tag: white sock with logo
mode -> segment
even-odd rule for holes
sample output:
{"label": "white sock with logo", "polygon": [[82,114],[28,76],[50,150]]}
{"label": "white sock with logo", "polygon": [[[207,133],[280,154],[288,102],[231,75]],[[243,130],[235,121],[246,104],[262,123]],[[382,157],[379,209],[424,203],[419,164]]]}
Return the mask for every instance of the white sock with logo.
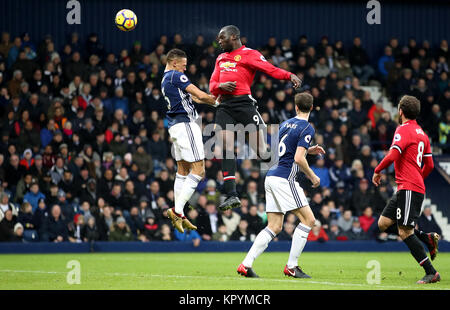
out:
{"label": "white sock with logo", "polygon": [[302,252],[306,244],[307,240],[307,238],[311,229],[311,228],[301,223],[296,227],[296,228],[293,235],[291,248],[289,258],[287,265],[289,269],[291,269],[297,266],[298,266],[298,259]]}
{"label": "white sock with logo", "polygon": [[199,182],[201,181],[202,177],[193,174],[189,174],[186,178],[182,186],[182,189],[178,196],[178,197],[175,198],[175,212],[184,216],[184,214],[183,210],[186,203],[192,196],[195,191],[197,187]]}
{"label": "white sock with logo", "polygon": [[260,232],[255,239],[255,240],[252,246],[247,255],[242,263],[245,267],[252,267],[252,265],[255,259],[264,252],[264,251],[268,246],[268,244],[276,237],[275,233],[271,231],[267,226],[266,228],[261,231]]}

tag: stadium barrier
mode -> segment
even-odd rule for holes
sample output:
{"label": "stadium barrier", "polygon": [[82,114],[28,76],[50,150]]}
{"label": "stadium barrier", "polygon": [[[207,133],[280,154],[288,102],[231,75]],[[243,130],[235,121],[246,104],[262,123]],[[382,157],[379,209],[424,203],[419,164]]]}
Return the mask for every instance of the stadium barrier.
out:
{"label": "stadium barrier", "polygon": [[[167,253],[172,252],[247,252],[251,246],[252,242],[218,242],[210,241],[208,242],[202,241],[198,247],[194,247],[192,242],[164,242],[157,241],[153,242],[106,242],[84,243],[53,243],[49,242],[27,243],[0,243],[0,254],[23,254],[68,253],[82,253],[99,252],[103,253],[114,252],[145,252],[154,253],[163,252]],[[376,241],[353,241],[349,242],[335,241],[321,242],[308,242],[305,251],[308,252],[405,252],[409,251],[406,245],[402,242],[397,242],[393,241],[380,243]],[[270,243],[267,251],[276,252],[288,252],[290,249],[291,241],[279,241]],[[439,252],[450,252],[450,242],[446,241],[440,241],[439,248]]]}

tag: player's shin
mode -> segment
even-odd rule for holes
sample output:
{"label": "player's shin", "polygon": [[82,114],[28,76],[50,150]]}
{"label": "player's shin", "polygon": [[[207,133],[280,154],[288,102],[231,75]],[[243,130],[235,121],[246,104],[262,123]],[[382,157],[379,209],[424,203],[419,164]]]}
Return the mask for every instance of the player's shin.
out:
{"label": "player's shin", "polygon": [[412,234],[403,240],[410,250],[412,255],[416,260],[424,269],[427,275],[428,274],[434,274],[437,272],[436,271],[432,265],[420,241],[415,234]]}
{"label": "player's shin", "polygon": [[296,227],[296,228],[293,235],[291,248],[287,266],[291,269],[297,266],[298,266],[298,259],[302,252],[306,244],[309,233],[311,229],[311,227],[309,227],[301,223]]}
{"label": "player's shin", "polygon": [[236,161],[233,154],[233,158],[227,158],[225,157],[222,161],[222,168],[224,180],[224,184],[223,187],[224,191],[227,196],[227,197],[232,196],[237,196],[235,178],[236,165]]}
{"label": "player's shin", "polygon": [[261,231],[260,231],[247,255],[242,263],[245,267],[252,267],[252,265],[255,259],[264,252],[264,251],[268,246],[269,243],[275,238],[276,234],[271,230],[267,227],[266,228]]}
{"label": "player's shin", "polygon": [[183,188],[183,185],[185,181],[187,176],[179,175],[181,174],[176,173],[176,176],[174,184],[174,197],[176,202],[178,198],[178,197],[181,192]]}
{"label": "player's shin", "polygon": [[202,178],[201,176],[195,175],[191,173],[186,178],[186,179],[183,184],[183,187],[179,195],[175,201],[175,212],[179,214],[184,216],[184,212],[183,210],[186,203],[192,196]]}

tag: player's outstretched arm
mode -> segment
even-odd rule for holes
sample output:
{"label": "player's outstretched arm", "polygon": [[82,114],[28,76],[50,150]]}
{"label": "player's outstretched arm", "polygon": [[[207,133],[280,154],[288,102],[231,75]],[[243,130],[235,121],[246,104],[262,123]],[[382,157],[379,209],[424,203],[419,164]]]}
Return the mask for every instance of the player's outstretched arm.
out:
{"label": "player's outstretched arm", "polygon": [[381,171],[385,169],[390,166],[393,162],[397,161],[401,156],[401,154],[397,148],[391,148],[387,155],[385,157],[374,170],[374,174],[372,180],[372,181],[375,186],[379,186],[381,178],[381,174],[380,176]]}
{"label": "player's outstretched arm", "polygon": [[216,105],[216,99],[215,97],[204,92],[194,85],[190,83],[190,85],[186,87],[186,91],[191,94],[192,98],[198,103],[204,104],[215,105]]}
{"label": "player's outstretched arm", "polygon": [[309,166],[308,161],[307,163],[306,155],[308,151],[306,148],[299,146],[296,151],[294,158],[295,162],[299,165],[300,169],[307,177],[312,183],[312,187],[315,188],[319,186],[320,184],[320,179]]}

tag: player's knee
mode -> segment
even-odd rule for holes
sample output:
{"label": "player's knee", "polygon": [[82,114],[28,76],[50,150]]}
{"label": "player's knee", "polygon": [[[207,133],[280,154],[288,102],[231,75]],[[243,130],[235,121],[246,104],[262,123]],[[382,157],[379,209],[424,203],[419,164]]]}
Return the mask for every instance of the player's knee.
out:
{"label": "player's knee", "polygon": [[311,217],[307,219],[306,220],[304,224],[309,227],[312,228],[315,224],[315,222],[316,220],[314,216],[312,217]]}
{"label": "player's knee", "polygon": [[268,228],[276,235],[278,235],[282,230],[282,223],[278,223],[280,224],[274,224],[268,225]]}
{"label": "player's knee", "polygon": [[398,230],[399,235],[402,240],[404,240],[414,233],[413,229],[406,227],[404,227],[400,226]]}

